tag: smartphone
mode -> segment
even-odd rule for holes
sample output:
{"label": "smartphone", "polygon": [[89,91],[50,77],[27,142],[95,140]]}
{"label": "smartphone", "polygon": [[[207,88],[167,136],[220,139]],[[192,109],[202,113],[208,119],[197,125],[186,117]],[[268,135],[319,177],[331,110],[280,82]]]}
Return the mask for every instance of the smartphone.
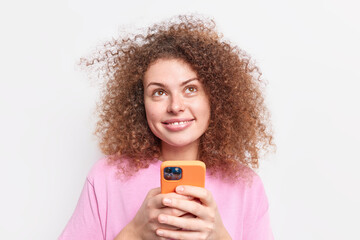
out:
{"label": "smartphone", "polygon": [[166,193],[175,192],[175,188],[180,185],[189,185],[201,187],[205,187],[205,180],[206,168],[205,164],[201,161],[193,160],[195,161],[191,161],[185,160],[187,161],[166,161],[161,164],[161,193]]}

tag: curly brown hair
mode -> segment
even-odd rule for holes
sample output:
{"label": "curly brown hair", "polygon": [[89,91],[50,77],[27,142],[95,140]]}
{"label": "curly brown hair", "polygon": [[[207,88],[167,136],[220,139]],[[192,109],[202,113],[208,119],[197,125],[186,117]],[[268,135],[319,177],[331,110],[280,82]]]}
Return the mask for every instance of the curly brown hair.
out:
{"label": "curly brown hair", "polygon": [[150,64],[159,59],[181,59],[191,66],[204,86],[205,90],[209,97],[211,108],[211,114],[209,126],[201,138],[199,149],[200,160],[206,163],[208,169],[212,173],[219,173],[224,177],[230,176],[234,178],[241,177],[243,166],[258,168],[260,156],[274,147],[268,111],[264,103],[263,89],[264,85],[259,68],[255,66],[249,55],[242,50],[223,39],[222,35],[217,32],[215,21],[193,16],[178,16],[167,21],[149,27],[145,33],[123,37],[106,42],[101,49],[97,51],[95,56],[82,59],[83,64],[94,67],[101,72],[106,81],[101,102],[98,106],[99,119],[96,129],[96,133],[100,139],[100,147],[104,154],[109,155],[111,160],[117,162],[129,159],[124,172],[129,174],[147,166],[161,155],[160,141],[151,131],[147,124],[144,103],[143,77]]}

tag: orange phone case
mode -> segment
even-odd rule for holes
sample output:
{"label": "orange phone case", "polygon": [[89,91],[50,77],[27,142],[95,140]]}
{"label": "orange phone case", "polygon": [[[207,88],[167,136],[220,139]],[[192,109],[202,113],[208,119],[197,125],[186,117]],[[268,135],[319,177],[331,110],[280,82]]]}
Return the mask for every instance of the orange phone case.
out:
{"label": "orange phone case", "polygon": [[[190,161],[166,161],[161,164],[161,193],[166,193],[175,192],[175,188],[180,185],[189,185],[201,187],[205,187],[205,178],[206,168],[205,164],[201,161],[193,160],[195,161]],[[167,167],[178,167],[182,169],[182,178],[178,180],[166,180],[164,177],[164,169]]]}

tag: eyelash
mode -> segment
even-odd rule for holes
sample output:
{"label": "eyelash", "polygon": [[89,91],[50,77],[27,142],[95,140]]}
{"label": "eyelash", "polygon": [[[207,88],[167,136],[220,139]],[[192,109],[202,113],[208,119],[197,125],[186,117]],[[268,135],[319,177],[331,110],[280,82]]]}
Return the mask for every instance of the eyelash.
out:
{"label": "eyelash", "polygon": [[[163,94],[166,94],[166,91],[162,89],[156,89],[155,91],[154,89],[153,96],[159,97],[157,96],[163,96]],[[160,92],[164,93],[160,95],[157,94]]]}
{"label": "eyelash", "polygon": [[[155,89],[152,95],[156,97],[159,97],[164,95],[165,93],[166,95],[166,91],[163,89]],[[185,92],[188,91],[189,91],[190,94],[194,93],[198,91],[198,88],[194,86],[189,86],[185,87]],[[162,92],[162,94],[161,95],[158,93]],[[194,90],[189,90],[192,89]]]}
{"label": "eyelash", "polygon": [[[185,92],[186,91],[189,90],[190,92],[190,93],[194,93],[198,91],[197,87],[193,86],[188,86],[185,88]],[[189,89],[191,88],[194,90],[192,91],[191,92]]]}

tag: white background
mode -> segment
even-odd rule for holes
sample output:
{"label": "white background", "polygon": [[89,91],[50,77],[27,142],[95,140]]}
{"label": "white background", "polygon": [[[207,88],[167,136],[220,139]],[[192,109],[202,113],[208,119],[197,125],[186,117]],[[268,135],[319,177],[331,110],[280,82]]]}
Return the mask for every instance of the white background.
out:
{"label": "white background", "polygon": [[220,1],[108,1],[20,0],[1,3],[0,10],[0,69],[0,112],[1,116],[0,133],[1,166],[0,171],[0,239],[56,239],[65,226],[74,209],[87,173],[94,162],[102,156],[97,146],[96,138],[92,134],[95,122],[94,111],[100,88],[96,81],[90,81],[85,73],[78,70],[76,64],[79,58],[90,53],[97,46],[106,40],[117,36],[123,26],[129,29],[148,25],[180,13],[200,13],[214,18],[225,37],[245,50],[256,60],[268,82],[267,101],[272,112],[278,150],[276,154],[268,156],[259,171],[268,193],[273,231],[277,240],[331,239],[360,239],[359,226],[360,204],[359,150],[360,120],[359,105],[360,7],[358,1],[327,1],[313,0],[291,1],[282,0]]}

